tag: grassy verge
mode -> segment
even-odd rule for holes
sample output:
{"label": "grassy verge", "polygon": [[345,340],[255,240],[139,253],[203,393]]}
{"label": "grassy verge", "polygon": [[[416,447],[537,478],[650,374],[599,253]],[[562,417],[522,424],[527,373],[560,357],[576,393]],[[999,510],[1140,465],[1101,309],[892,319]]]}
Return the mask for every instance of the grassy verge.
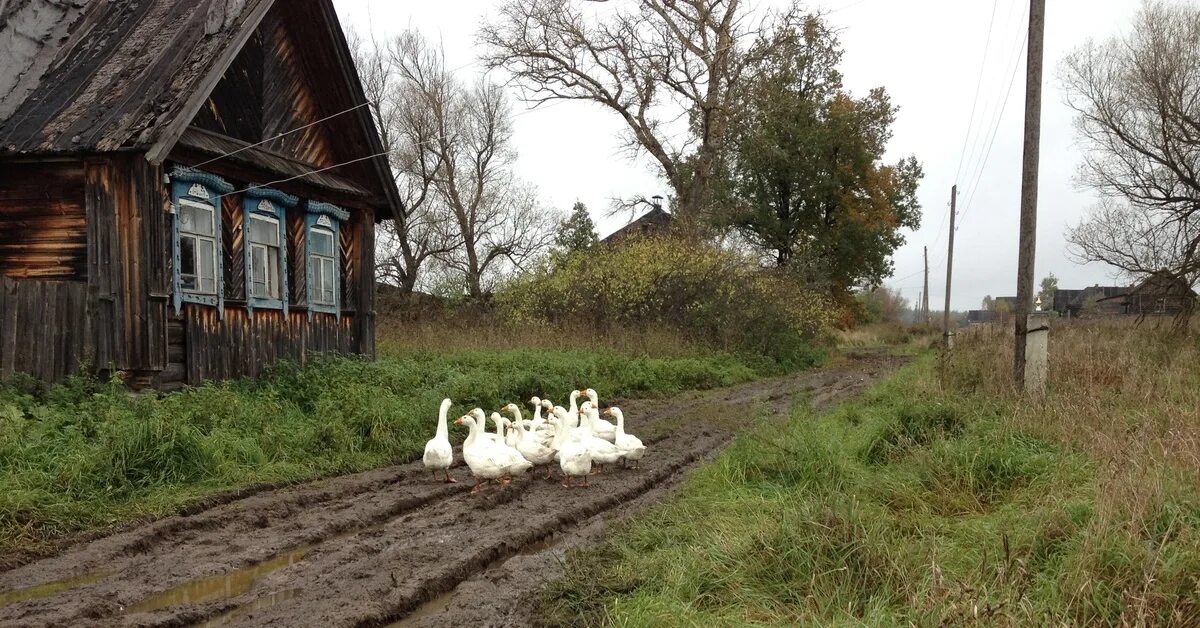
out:
{"label": "grassy verge", "polygon": [[477,406],[492,409],[548,392],[559,394],[587,384],[608,396],[639,396],[729,385],[762,376],[768,368],[729,355],[692,353],[659,358],[605,349],[430,350],[392,343],[378,362],[347,359],[329,360],[303,369],[284,365],[260,380],[218,384],[167,396],[131,395],[121,387],[80,379],[48,389],[33,382],[10,381],[0,388],[0,553],[23,549],[81,530],[170,512],[199,497],[264,482],[281,482],[373,468],[416,456],[434,430],[437,406],[444,396],[456,400],[456,413]]}
{"label": "grassy verge", "polygon": [[997,332],[965,337],[949,362],[928,354],[857,401],[818,417],[799,409],[787,424],[763,423],[744,433],[716,463],[698,473],[674,500],[634,520],[599,549],[569,557],[566,578],[547,587],[540,602],[550,623],[589,625],[934,625],[983,621],[1004,625],[1196,625],[1200,620],[1200,502],[1194,457],[1200,450],[1200,370],[1195,342],[1160,337],[1155,331],[1094,324],[1057,330],[1051,363],[1056,365],[1051,397],[1042,405],[1024,404],[1007,383],[1010,339]]}

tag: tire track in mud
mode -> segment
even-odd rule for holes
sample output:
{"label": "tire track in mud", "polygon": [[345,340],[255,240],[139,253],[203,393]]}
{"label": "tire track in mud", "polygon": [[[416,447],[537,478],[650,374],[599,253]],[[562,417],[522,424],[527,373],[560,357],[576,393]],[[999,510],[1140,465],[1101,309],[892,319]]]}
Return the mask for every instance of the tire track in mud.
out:
{"label": "tire track in mud", "polygon": [[[61,554],[0,574],[0,626],[170,626],[213,625],[282,626],[315,625],[382,626],[416,612],[417,625],[522,625],[530,619],[515,619],[516,596],[490,585],[490,575],[522,582],[520,592],[551,576],[564,548],[596,540],[609,519],[621,517],[665,496],[694,468],[718,452],[759,407],[780,414],[805,393],[824,404],[855,394],[899,363],[893,358],[868,357],[828,369],[668,399],[620,402],[651,445],[650,456],[640,470],[618,469],[594,478],[593,488],[570,490],[531,476],[478,497],[469,495],[469,484],[434,484],[419,462],[263,492],[189,515],[170,518],[72,547]],[[431,600],[448,601],[438,618],[420,617]],[[492,592],[488,601],[456,592],[456,587]],[[453,473],[462,481],[470,475],[460,466]],[[21,591],[41,594],[34,599],[20,599]],[[526,563],[532,566],[517,572],[507,566]]]}

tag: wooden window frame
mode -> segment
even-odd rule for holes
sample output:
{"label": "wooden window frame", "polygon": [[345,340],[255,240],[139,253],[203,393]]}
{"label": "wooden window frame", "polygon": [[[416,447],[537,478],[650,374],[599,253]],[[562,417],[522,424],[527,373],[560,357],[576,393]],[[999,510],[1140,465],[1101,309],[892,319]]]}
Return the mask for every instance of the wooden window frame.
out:
{"label": "wooden window frame", "polygon": [[[211,174],[191,169],[176,167],[168,177],[171,195],[172,261],[172,284],[173,304],[177,314],[181,311],[183,302],[216,307],[223,312],[224,302],[222,235],[222,225],[221,199],[233,191],[233,186],[221,178]],[[212,241],[214,250],[214,293],[183,289],[182,273],[182,253],[181,238],[185,236]],[[213,214],[213,234],[210,236],[193,232],[183,232],[181,228],[182,208],[185,204],[210,208]]]}
{"label": "wooden window frame", "polygon": [[[260,189],[247,192],[243,202],[244,219],[242,227],[245,271],[245,283],[247,308],[252,311],[257,308],[282,310],[286,316],[290,300],[288,258],[288,244],[286,228],[286,208],[295,206],[298,202],[296,198],[274,190]],[[276,257],[279,270],[278,283],[279,298],[266,298],[254,296],[254,286],[255,280],[253,262],[255,243],[252,239],[252,221],[257,218],[270,220],[276,223],[279,239],[278,249]]]}
{"label": "wooden window frame", "polygon": [[[341,272],[342,261],[341,234],[341,224],[350,218],[348,212],[334,205],[312,201],[307,201],[306,206],[305,228],[308,304],[310,319],[315,312],[335,314],[340,320],[343,295]],[[316,280],[321,262],[332,262],[333,270],[331,274],[334,296],[332,304],[319,302],[317,297]],[[332,256],[321,255],[316,253],[313,246],[313,234],[320,231],[331,237]]]}

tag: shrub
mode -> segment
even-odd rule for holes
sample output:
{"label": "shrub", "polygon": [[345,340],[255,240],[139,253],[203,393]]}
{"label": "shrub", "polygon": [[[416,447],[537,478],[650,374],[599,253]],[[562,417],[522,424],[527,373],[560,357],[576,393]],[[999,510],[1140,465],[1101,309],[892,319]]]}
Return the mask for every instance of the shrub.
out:
{"label": "shrub", "polygon": [[818,358],[813,348],[831,322],[832,304],[825,296],[800,284],[786,273],[767,271],[736,253],[707,244],[670,236],[651,236],[570,256],[519,277],[495,296],[503,319],[511,323],[581,326],[601,333],[616,328],[669,328],[686,336],[689,340],[725,350],[765,356],[786,367],[812,365]]}

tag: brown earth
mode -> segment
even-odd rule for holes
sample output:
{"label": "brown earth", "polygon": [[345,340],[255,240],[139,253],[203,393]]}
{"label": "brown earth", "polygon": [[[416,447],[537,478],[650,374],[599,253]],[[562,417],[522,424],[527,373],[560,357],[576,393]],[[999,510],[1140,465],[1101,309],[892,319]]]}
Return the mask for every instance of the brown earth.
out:
{"label": "brown earth", "polygon": [[826,369],[667,399],[621,402],[631,429],[649,443],[649,453],[639,470],[615,469],[592,478],[592,487],[572,489],[531,476],[471,496],[469,472],[460,466],[452,470],[460,484],[433,483],[419,462],[264,492],[70,546],[57,555],[0,573],[0,626],[501,626],[533,624],[529,603],[542,583],[559,575],[565,551],[597,542],[609,526],[671,494],[691,470],[717,454],[737,429],[762,412],[779,415],[801,400],[822,408],[859,393],[901,363],[896,358],[858,355]]}

